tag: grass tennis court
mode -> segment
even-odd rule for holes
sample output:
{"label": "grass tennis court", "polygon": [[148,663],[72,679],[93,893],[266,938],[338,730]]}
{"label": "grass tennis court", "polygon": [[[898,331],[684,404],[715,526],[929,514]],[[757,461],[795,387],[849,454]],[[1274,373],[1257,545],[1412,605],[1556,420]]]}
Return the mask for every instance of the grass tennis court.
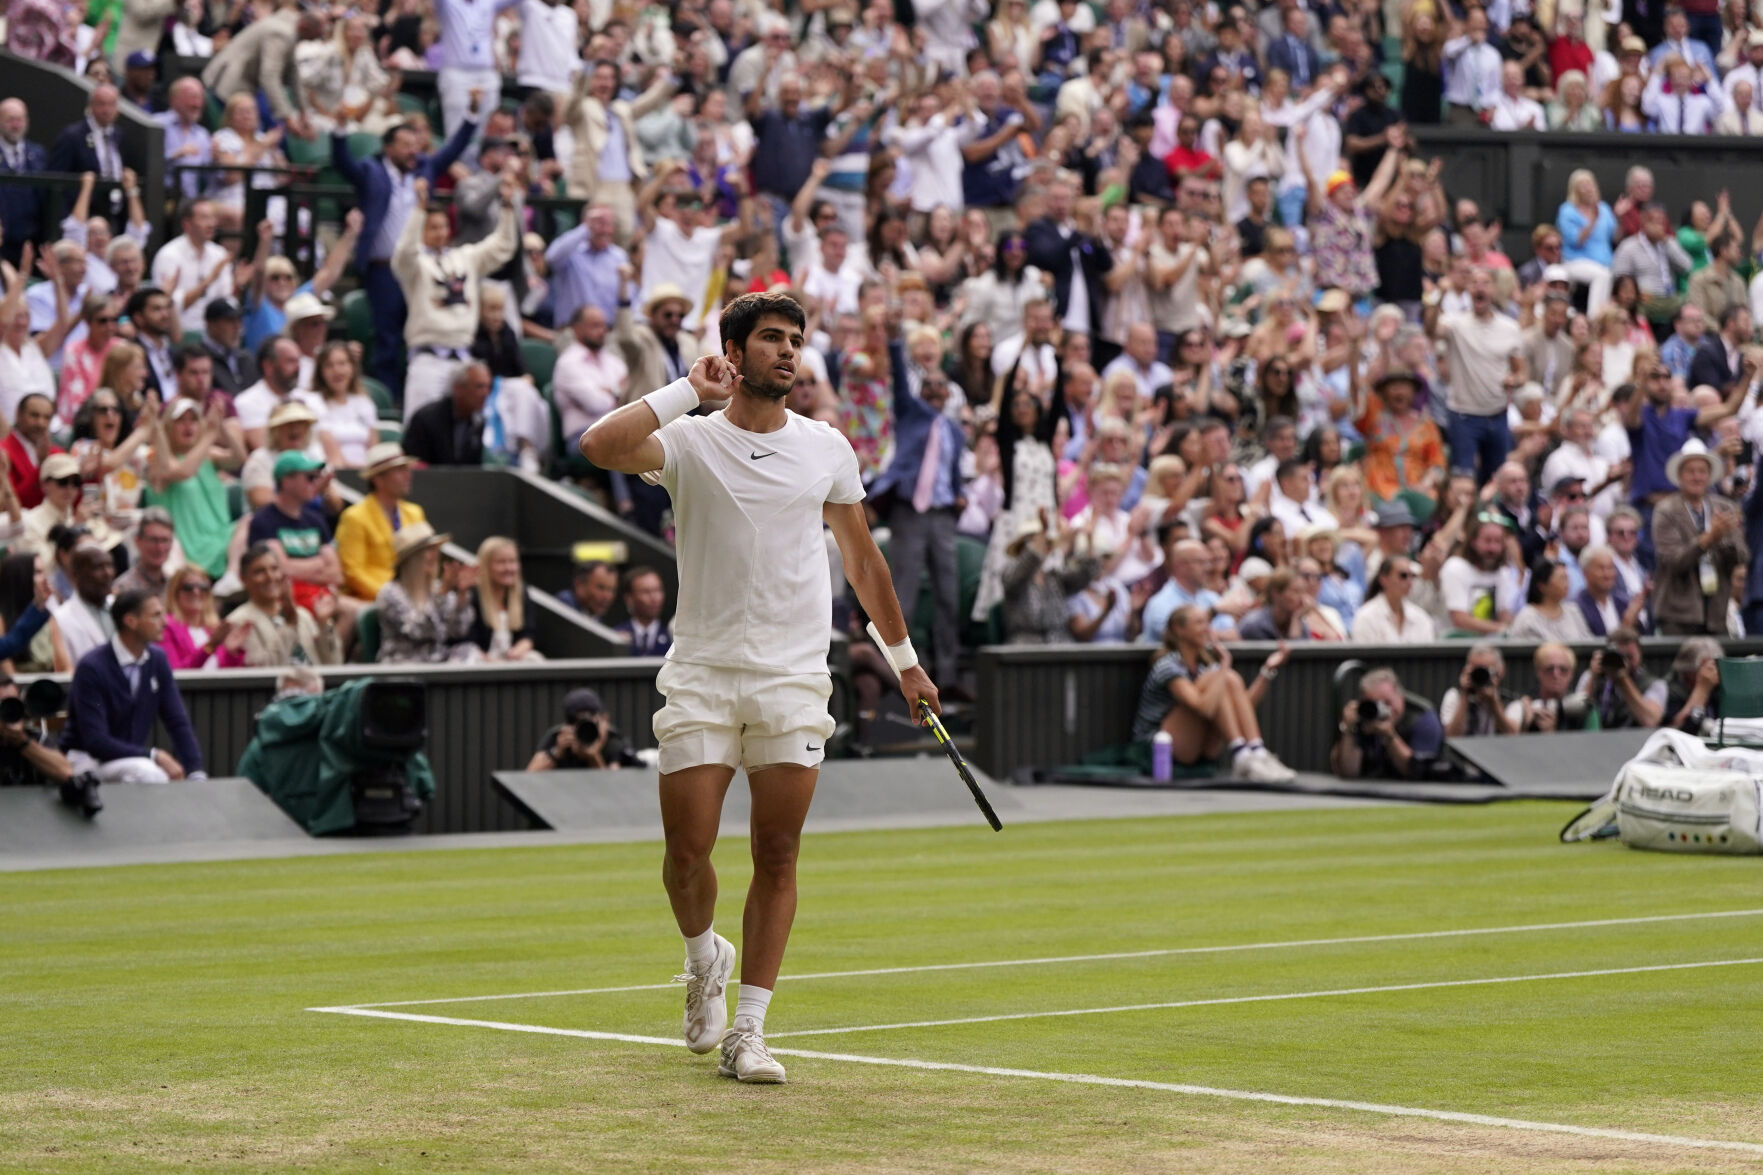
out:
{"label": "grass tennis court", "polygon": [[[1571,805],[1509,804],[1480,808],[1369,808],[967,829],[809,836],[803,850],[801,911],[766,1030],[791,1084],[741,1088],[677,1045],[679,953],[651,845],[437,851],[7,875],[0,947],[0,1168],[39,1171],[199,1169],[1021,1171],[1763,1171],[1763,899],[1758,860],[1674,856],[1553,843]],[[723,842],[718,927],[738,942],[745,844]]]}

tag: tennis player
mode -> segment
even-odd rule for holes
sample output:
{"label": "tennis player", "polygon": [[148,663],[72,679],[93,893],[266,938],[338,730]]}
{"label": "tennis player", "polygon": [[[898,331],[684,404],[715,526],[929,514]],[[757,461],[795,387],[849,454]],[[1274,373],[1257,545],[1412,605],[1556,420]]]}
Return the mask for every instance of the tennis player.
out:
{"label": "tennis player", "polygon": [[[795,872],[800,836],[833,720],[828,712],[831,592],[822,523],[831,527],[859,602],[882,634],[912,713],[922,697],[940,714],[937,690],[916,660],[887,566],[868,529],[856,455],[840,432],[784,408],[803,352],[804,313],[795,301],[781,294],[753,293],[732,300],[719,318],[724,355],[699,358],[687,375],[601,418],[582,437],[581,452],[598,467],[641,476],[667,490],[673,502],[679,582],[672,646],[656,682],[667,703],[653,718],[660,759],[660,800],[666,843],[662,877],[686,948],[684,1037],[693,1053],[721,1048],[719,1072],[747,1083],[783,1083],[786,1071],[764,1046],[764,1023],[797,905]],[[711,859],[725,795],[737,766],[745,766],[750,783],[753,878],[746,898],[739,994],[730,1027],[725,994],[735,963],[735,947],[712,928],[718,886]],[[692,416],[702,403],[728,400],[726,408]]]}

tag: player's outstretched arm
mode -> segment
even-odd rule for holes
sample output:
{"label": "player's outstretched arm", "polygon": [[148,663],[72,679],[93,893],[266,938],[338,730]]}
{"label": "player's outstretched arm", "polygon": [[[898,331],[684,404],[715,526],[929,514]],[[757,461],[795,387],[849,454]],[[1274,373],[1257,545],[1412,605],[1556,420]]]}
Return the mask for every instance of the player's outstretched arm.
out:
{"label": "player's outstretched arm", "polygon": [[701,402],[726,400],[733,392],[734,370],[719,355],[699,358],[687,376],[621,407],[601,418],[584,433],[579,445],[582,455],[600,469],[629,474],[641,474],[661,469],[666,456],[662,443],[654,434],[665,424],[694,410]]}
{"label": "player's outstretched arm", "polygon": [[[823,518],[832,530],[840,550],[846,576],[856,593],[860,604],[882,640],[889,645],[897,645],[908,640],[908,628],[894,590],[889,568],[874,540],[861,503],[828,503],[823,508]],[[911,713],[916,719],[919,699],[928,702],[934,712],[941,715],[939,692],[922,667],[915,665],[900,674],[900,686]]]}

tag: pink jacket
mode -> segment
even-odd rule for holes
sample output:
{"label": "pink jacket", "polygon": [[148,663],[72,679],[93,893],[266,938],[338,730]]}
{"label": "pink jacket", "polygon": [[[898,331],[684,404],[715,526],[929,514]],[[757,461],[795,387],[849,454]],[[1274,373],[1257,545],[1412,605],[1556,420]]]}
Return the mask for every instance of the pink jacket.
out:
{"label": "pink jacket", "polygon": [[217,649],[211,658],[193,639],[188,625],[178,619],[167,619],[161,643],[173,670],[212,668],[234,668],[244,666],[243,654],[233,652],[223,647]]}

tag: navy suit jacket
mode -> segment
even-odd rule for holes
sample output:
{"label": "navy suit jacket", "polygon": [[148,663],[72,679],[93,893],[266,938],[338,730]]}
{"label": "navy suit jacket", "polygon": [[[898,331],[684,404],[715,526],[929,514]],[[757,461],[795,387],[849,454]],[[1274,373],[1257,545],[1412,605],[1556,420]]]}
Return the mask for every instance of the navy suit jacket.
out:
{"label": "navy suit jacket", "polygon": [[[4,227],[5,240],[11,245],[22,245],[25,241],[37,239],[41,226],[42,189],[8,184],[0,180],[0,226]],[[8,166],[4,152],[0,154],[0,175],[41,173],[47,170],[48,154],[42,146],[27,140],[23,143],[24,167],[16,168]]]}
{"label": "navy suit jacket", "polygon": [[[93,130],[83,117],[64,128],[53,144],[48,155],[48,170],[62,172],[100,172],[100,164],[96,149],[87,141]],[[113,125],[112,129],[119,157],[125,166],[135,166],[125,150],[119,127]]]}
{"label": "navy suit jacket", "polygon": [[615,627],[615,631],[631,639],[630,655],[635,656],[665,656],[671,647],[671,635],[665,624],[660,626],[654,639],[646,643],[639,643],[636,637],[634,622],[628,619]]}
{"label": "navy suit jacket", "polygon": [[912,393],[907,374],[907,360],[902,342],[894,339],[889,345],[893,389],[895,448],[893,460],[871,486],[870,492],[878,497],[891,492],[909,504],[916,487],[931,428],[944,429],[943,450],[952,456],[949,491],[952,499],[961,497],[959,455],[965,446],[965,437],[959,425]]}
{"label": "navy suit jacket", "polygon": [[109,641],[82,657],[75,669],[68,694],[68,716],[62,739],[63,750],[82,750],[101,762],[149,755],[156,720],[162,722],[172,742],[172,752],[187,773],[203,770],[202,757],[165,652],[151,645],[139,676],[139,690],[131,697],[128,680]]}
{"label": "navy suit jacket", "polygon": [[[1592,634],[1597,637],[1607,637],[1611,634],[1606,630],[1602,616],[1587,589],[1582,589],[1573,599],[1584,618]],[[1632,599],[1627,593],[1619,575],[1612,593],[1612,603],[1619,614],[1625,613]]]}
{"label": "navy suit jacket", "polygon": [[1026,225],[1024,237],[1029,263],[1053,275],[1056,312],[1061,321],[1069,307],[1072,282],[1077,275],[1072,258],[1073,246],[1077,248],[1089,300],[1090,333],[1094,336],[1100,330],[1105,292],[1101,281],[1113,264],[1110,250],[1097,238],[1076,232],[1069,238],[1064,237],[1051,219],[1040,218]]}
{"label": "navy suit jacket", "polygon": [[[358,240],[355,260],[358,270],[364,271],[372,258],[372,252],[389,210],[392,191],[391,179],[386,173],[383,153],[359,160],[349,151],[347,135],[332,132],[332,165],[355,190],[363,216],[362,231]],[[432,189],[437,176],[451,167],[470,142],[478,124],[466,119],[438,153],[418,158],[414,174],[426,180]]]}
{"label": "navy suit jacket", "polygon": [[[1294,90],[1298,89],[1300,75],[1307,79],[1305,84],[1314,83],[1321,69],[1319,54],[1303,38],[1299,38],[1296,53],[1287,37],[1283,35],[1268,45],[1265,52],[1266,63],[1269,69],[1277,68],[1286,71],[1291,77]],[[1308,73],[1302,73],[1298,67],[1300,59]]]}
{"label": "navy suit jacket", "polygon": [[1739,375],[1729,367],[1724,341],[1716,334],[1712,334],[1704,339],[1693,354],[1690,366],[1688,384],[1692,388],[1703,385],[1713,387],[1724,395]]}

